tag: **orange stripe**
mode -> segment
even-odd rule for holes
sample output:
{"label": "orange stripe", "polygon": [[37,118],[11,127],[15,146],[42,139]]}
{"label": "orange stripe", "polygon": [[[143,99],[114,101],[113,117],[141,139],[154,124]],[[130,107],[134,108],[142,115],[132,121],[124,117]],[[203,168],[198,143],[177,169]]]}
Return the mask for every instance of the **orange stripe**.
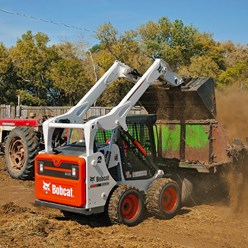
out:
{"label": "orange stripe", "polygon": [[44,169],[47,170],[57,171],[64,172],[71,172],[71,170],[70,169],[56,168],[51,167],[47,166],[44,166]]}
{"label": "orange stripe", "polygon": [[144,149],[140,143],[136,140],[133,141],[134,143],[143,155],[146,156],[147,154],[146,150]]}

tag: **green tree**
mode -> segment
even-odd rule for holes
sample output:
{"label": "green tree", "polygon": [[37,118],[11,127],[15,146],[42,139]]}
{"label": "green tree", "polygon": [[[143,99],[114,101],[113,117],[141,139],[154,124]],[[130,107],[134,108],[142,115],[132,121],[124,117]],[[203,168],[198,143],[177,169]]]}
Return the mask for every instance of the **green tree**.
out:
{"label": "green tree", "polygon": [[239,61],[247,61],[248,59],[248,45],[243,45],[239,44],[235,45],[232,41],[228,41],[226,42],[220,43],[219,46],[222,51],[222,52],[225,62],[226,69],[227,68],[231,66],[232,66]]}
{"label": "green tree", "polygon": [[147,56],[155,58],[158,57],[162,58],[168,62],[172,68],[177,71],[180,66],[186,66],[190,65],[192,57],[204,55],[204,54],[208,53],[211,48],[214,44],[214,42],[211,35],[207,33],[200,33],[197,28],[193,27],[192,25],[188,26],[184,25],[181,20],[170,21],[167,17],[163,17],[157,21],[158,23],[150,21],[143,25],[139,29],[139,35],[141,44],[143,44],[144,50]]}
{"label": "green tree", "polygon": [[10,49],[10,56],[14,64],[19,81],[20,88],[18,93],[21,95],[23,104],[32,105],[45,105],[50,104],[49,99],[53,98],[54,91],[52,83],[50,79],[48,78],[47,73],[52,62],[57,61],[57,55],[53,47],[48,46],[49,39],[47,35],[42,33],[38,33],[34,36],[31,31],[29,31],[21,36],[23,37],[17,41],[16,46]]}
{"label": "green tree", "polygon": [[191,64],[187,67],[182,67],[180,71],[179,70],[179,74],[183,76],[200,77],[211,77],[215,79],[217,79],[220,73],[220,70],[218,65],[214,60],[214,59],[209,56],[203,55],[204,56],[193,57],[191,60]]}
{"label": "green tree", "polygon": [[[148,56],[146,56],[142,50],[141,43],[137,40],[138,32],[133,30],[127,31],[120,35],[117,30],[113,27],[111,23],[106,23],[99,27],[96,36],[100,40],[100,45],[96,48],[92,49],[93,53],[94,60],[97,65],[99,69],[99,74],[102,75],[114,62],[116,60],[123,62],[142,73],[149,67],[152,61]],[[114,105],[118,104],[123,97],[133,85],[133,84],[126,80],[120,79],[115,83],[110,85],[109,88],[98,101],[97,103],[103,105]]]}
{"label": "green tree", "polygon": [[248,89],[248,55],[248,45],[243,45],[239,44],[235,45],[230,41],[226,41],[228,42],[221,43],[220,46],[224,52],[223,52],[225,60],[224,60],[226,69],[219,74],[217,85],[221,88],[232,86],[234,86],[239,87],[241,91],[242,90]]}
{"label": "green tree", "polygon": [[100,41],[100,45],[98,49],[95,53],[95,58],[100,67],[104,68],[104,71],[108,69],[116,59],[117,60],[124,62],[132,67],[137,69],[142,70],[146,69],[148,60],[150,64],[151,60],[143,53],[142,48],[140,43],[137,39],[138,34],[137,31],[132,30],[124,32],[124,34],[119,35],[118,31],[113,27],[111,23],[106,23],[99,27],[96,36]]}
{"label": "green tree", "polygon": [[59,60],[53,63],[49,73],[51,79],[54,83],[54,86],[58,88],[63,94],[63,105],[73,105],[77,103],[86,93],[93,84],[94,77],[89,77],[88,75],[89,67],[86,63],[85,57],[90,56],[83,53],[79,53],[78,47],[71,43],[67,42],[56,46],[56,48],[59,56]]}
{"label": "green tree", "polygon": [[12,104],[17,102],[16,91],[18,86],[16,82],[17,82],[17,79],[14,66],[11,59],[10,60],[9,51],[4,46],[1,42],[0,45],[0,104]]}
{"label": "green tree", "polygon": [[246,61],[237,61],[234,65],[229,67],[226,71],[223,71],[220,75],[218,79],[218,86],[222,88],[225,87],[232,85],[238,86],[239,87],[241,91],[245,89],[247,90],[248,88],[248,60],[244,60]]}
{"label": "green tree", "polygon": [[[121,34],[111,23],[105,23],[99,27],[96,33],[99,43],[88,50],[86,45],[82,42],[74,43],[67,42],[49,47],[49,38],[46,34],[40,33],[33,35],[31,31],[26,32],[17,42],[15,47],[7,49],[0,43],[0,103],[16,103],[16,93],[21,96],[22,104],[33,105],[74,105],[81,99],[95,82],[108,70],[115,60],[123,62],[142,73],[144,73],[152,63],[154,58],[159,57],[167,61],[174,71],[186,76],[201,77],[212,77],[217,80],[218,87],[227,87],[231,85],[237,85],[243,90],[247,88],[248,46],[239,44],[235,45],[230,41],[224,42],[216,42],[210,33],[202,33],[196,28],[191,25],[187,26],[180,20],[170,21],[167,17],[162,17],[156,22],[150,21],[135,30],[129,30]],[[112,106],[118,104],[133,85],[122,78],[115,83],[110,85],[108,90],[97,101],[98,105],[107,105]]]}

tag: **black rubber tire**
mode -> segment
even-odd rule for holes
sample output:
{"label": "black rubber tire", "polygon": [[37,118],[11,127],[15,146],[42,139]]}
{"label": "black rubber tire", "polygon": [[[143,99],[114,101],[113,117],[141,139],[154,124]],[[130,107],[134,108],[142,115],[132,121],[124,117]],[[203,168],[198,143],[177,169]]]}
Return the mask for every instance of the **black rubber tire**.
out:
{"label": "black rubber tire", "polygon": [[150,186],[147,191],[146,200],[146,205],[147,211],[151,214],[163,219],[169,219],[176,215],[180,209],[181,207],[181,195],[179,187],[177,183],[171,179],[167,178],[159,178],[154,181]]}
{"label": "black rubber tire", "polygon": [[38,153],[39,147],[39,140],[33,128],[31,127],[17,127],[11,131],[8,136],[5,145],[5,154],[4,156],[5,162],[8,172],[12,178],[20,180],[29,180],[34,178],[34,161],[35,157]]}
{"label": "black rubber tire", "polygon": [[143,220],[144,210],[144,203],[143,198],[141,194],[138,189],[134,188],[133,186],[123,185],[119,185],[113,192],[111,195],[108,203],[107,212],[108,217],[111,224],[124,224],[128,226],[134,226],[138,224]]}

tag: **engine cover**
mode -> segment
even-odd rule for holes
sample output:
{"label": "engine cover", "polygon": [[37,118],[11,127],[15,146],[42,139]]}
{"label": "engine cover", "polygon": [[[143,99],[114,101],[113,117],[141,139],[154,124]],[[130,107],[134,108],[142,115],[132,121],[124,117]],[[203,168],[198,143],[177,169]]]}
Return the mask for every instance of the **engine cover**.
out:
{"label": "engine cover", "polygon": [[54,154],[39,154],[35,159],[35,195],[36,199],[57,203],[78,207],[83,207],[86,203],[86,190],[85,179],[86,171],[85,160],[79,157]]}

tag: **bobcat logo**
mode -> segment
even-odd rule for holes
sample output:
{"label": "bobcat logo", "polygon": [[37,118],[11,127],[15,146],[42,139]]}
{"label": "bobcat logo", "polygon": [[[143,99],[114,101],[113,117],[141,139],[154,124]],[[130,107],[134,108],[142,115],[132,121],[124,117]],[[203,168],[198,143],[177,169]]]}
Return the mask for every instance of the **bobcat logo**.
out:
{"label": "bobcat logo", "polygon": [[50,186],[51,182],[49,183],[47,183],[43,181],[43,189],[47,195],[50,190]]}
{"label": "bobcat logo", "polygon": [[90,176],[90,182],[94,182],[95,180],[95,176]]}

